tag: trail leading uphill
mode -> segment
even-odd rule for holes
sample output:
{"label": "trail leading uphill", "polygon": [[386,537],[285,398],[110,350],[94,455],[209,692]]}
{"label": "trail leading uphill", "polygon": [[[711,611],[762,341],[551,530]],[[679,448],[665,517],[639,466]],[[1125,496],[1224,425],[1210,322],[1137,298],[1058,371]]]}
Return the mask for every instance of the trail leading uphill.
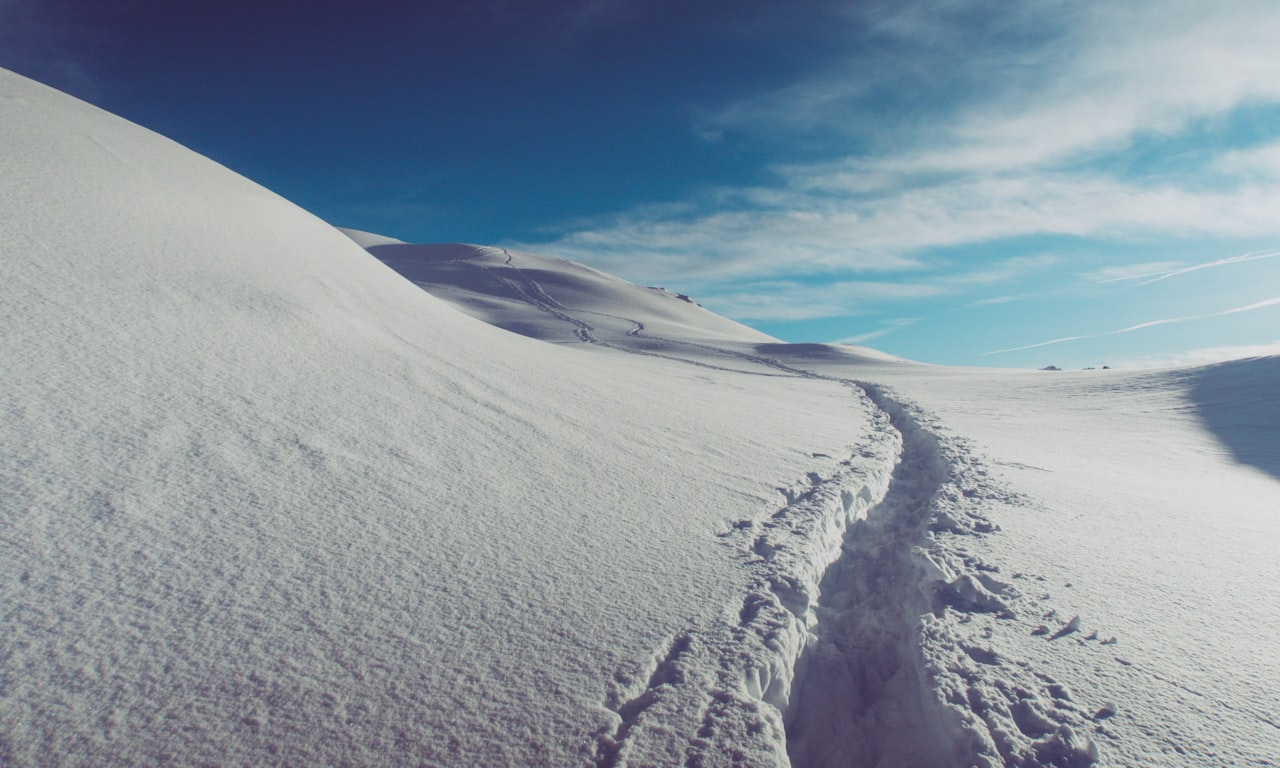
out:
{"label": "trail leading uphill", "polygon": [[[751,568],[784,568],[758,581],[785,588],[754,592],[757,605],[770,605],[775,639],[749,658],[773,658],[763,670],[728,677],[784,715],[793,765],[1088,765],[1096,761],[1196,765],[1222,758],[1266,761],[1280,750],[1274,726],[1280,668],[1258,666],[1254,648],[1268,646],[1280,620],[1251,572],[1280,538],[1273,510],[1280,507],[1280,491],[1269,468],[1280,451],[1280,426],[1274,418],[1279,369],[1276,358],[1166,373],[1097,372],[1049,377],[1040,372],[963,371],[916,365],[867,350],[649,330],[648,291],[587,270],[565,271],[558,261],[501,250],[506,268],[554,273],[536,303],[498,294],[476,301],[484,286],[455,274],[443,290],[435,276],[435,246],[401,246],[396,265],[421,286],[447,298],[461,287],[464,311],[537,338],[664,358],[765,377],[830,380],[852,388],[874,409],[873,432],[904,445],[886,494],[850,508],[828,507],[822,526],[746,542],[756,527],[744,520],[727,538],[741,543]],[[676,687],[669,673],[711,629],[681,634],[680,651],[638,699],[646,708]],[[625,306],[629,328],[589,325],[610,306]],[[845,493],[838,478],[811,473],[808,494]],[[1215,646],[1239,649],[1213,662],[1200,657],[1207,625]],[[1214,536],[1190,535],[1204,509],[1214,509]],[[696,761],[714,763],[705,738],[687,748]],[[1214,618],[1212,625],[1186,623],[1187,606]],[[1172,529],[1150,521],[1146,510],[1183,521]],[[634,717],[625,726],[627,744],[642,744]],[[1207,723],[1222,739],[1196,737],[1197,722]],[[846,538],[838,559],[831,548],[834,535]],[[586,326],[591,333],[571,339],[565,331]],[[1108,531],[1102,547],[1091,536],[1096,528]]]}

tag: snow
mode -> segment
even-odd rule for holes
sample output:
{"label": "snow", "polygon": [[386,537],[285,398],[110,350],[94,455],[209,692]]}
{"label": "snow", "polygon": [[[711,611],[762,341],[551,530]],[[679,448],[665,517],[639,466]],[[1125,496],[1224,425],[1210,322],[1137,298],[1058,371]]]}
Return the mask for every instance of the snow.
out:
{"label": "snow", "polygon": [[685,296],[656,287],[639,290],[632,284],[580,264],[499,248],[462,244],[418,245],[390,242],[369,233],[343,229],[349,237],[417,285],[487,323],[541,340],[574,342],[636,337],[663,342],[667,336],[683,340],[768,342],[774,340],[760,332],[707,311]]}
{"label": "snow", "polygon": [[649,656],[690,625],[711,621],[746,588],[739,557],[715,536],[732,521],[767,516],[780,499],[775,487],[822,467],[864,429],[869,413],[843,388],[817,381],[793,402],[794,383],[776,377],[745,386],[714,370],[614,354],[606,361],[513,335],[466,317],[397,276],[339,233],[278,197],[159,137],[18,77],[0,79],[5,172],[0,177],[5,214],[2,359],[0,589],[4,602],[0,756],[6,764],[155,764],[167,762],[300,763],[587,764],[619,718],[609,710],[621,675],[640,673]]}
{"label": "snow", "polygon": [[0,208],[5,222],[0,289],[0,765],[278,764],[911,766],[1276,765],[1280,762],[1280,615],[1273,595],[1280,573],[1280,357],[1160,371],[1021,372],[928,367],[858,347],[784,344],[710,312],[672,290],[639,287],[571,262],[480,245],[411,245],[379,235],[333,228],[279,197],[159,136],[18,76],[0,71]]}
{"label": "snow", "polygon": [[[1091,718],[1093,737],[1110,765],[1275,764],[1280,757],[1280,668],[1276,652],[1280,621],[1274,598],[1280,565],[1274,553],[1280,538],[1280,475],[1260,469],[1280,441],[1275,408],[1280,359],[1267,358],[1196,370],[1147,373],[1089,372],[998,376],[986,371],[895,381],[895,386],[930,405],[948,427],[974,441],[1003,480],[1028,495],[1022,504],[993,504],[989,517],[1003,531],[965,546],[969,555],[1000,569],[1000,580],[1015,584],[1022,595],[1017,623],[985,620],[967,625],[965,634],[1004,657],[1031,662],[1033,671],[1067,685],[1081,714],[1116,709],[1114,717]],[[1034,639],[1027,628],[1044,623],[1051,633]],[[1253,466],[1233,459],[1233,452],[1254,456]],[[1056,703],[1039,691],[1037,707]]]}

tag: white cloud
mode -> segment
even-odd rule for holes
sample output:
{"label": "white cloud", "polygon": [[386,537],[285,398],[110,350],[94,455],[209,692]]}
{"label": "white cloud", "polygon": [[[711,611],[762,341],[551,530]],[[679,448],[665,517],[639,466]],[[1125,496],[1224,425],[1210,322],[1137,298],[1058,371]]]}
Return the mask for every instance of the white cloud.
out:
{"label": "white cloud", "polygon": [[1056,263],[1058,257],[1044,254],[1030,257],[1017,257],[967,271],[929,275],[906,281],[843,280],[819,283],[803,283],[792,281],[756,281],[739,284],[728,290],[711,286],[699,296],[707,306],[727,315],[746,320],[805,320],[834,317],[847,317],[881,311],[887,306],[962,293],[973,288],[1011,281]]}
{"label": "white cloud", "polygon": [[1186,266],[1182,262],[1151,262],[1103,267],[1080,275],[1083,279],[1100,283],[1108,283],[1142,279],[1167,274]]}
{"label": "white cloud", "polygon": [[571,232],[551,242],[507,244],[523,250],[540,251],[589,263],[644,283],[677,277],[685,281],[714,277],[760,277],[786,273],[812,273],[838,271],[897,271],[918,269],[920,263],[882,238],[870,238],[859,211],[824,210],[798,205],[786,210],[716,212],[699,216],[672,218],[648,218],[633,213]]}
{"label": "white cloud", "polygon": [[1241,263],[1272,258],[1280,255],[1280,251],[1260,251],[1191,266],[1175,269],[1149,277],[1138,285],[1146,285],[1173,277],[1202,270]]}
{"label": "white cloud", "polygon": [[[1280,37],[1280,7],[1268,0],[1097,2],[1063,3],[1031,0],[1023,3],[955,2],[857,3],[849,6],[850,35],[862,39],[861,52],[810,79],[727,105],[702,122],[743,131],[811,130],[820,126],[876,140],[875,164],[895,174],[995,172],[1060,162],[1080,154],[1122,147],[1138,134],[1175,132],[1202,116],[1221,114],[1242,105],[1280,99],[1280,59],[1274,55],[1274,41]],[[942,114],[918,107],[906,115],[866,108],[888,89],[896,99],[910,99],[914,92],[927,91],[936,103],[960,103]]]}
{"label": "white cloud", "polygon": [[[1280,143],[1250,147],[1200,145],[1192,172],[1130,175],[1127,150],[1145,141],[1148,147],[1227,121],[1242,108],[1280,104],[1280,5],[1268,0],[1095,2],[956,0],[946,3],[888,1],[846,4],[852,54],[834,66],[796,83],[703,112],[695,128],[711,141],[742,133],[812,145],[816,134],[843,136],[825,161],[773,163],[773,183],[716,189],[674,206],[638,208],[610,218],[578,223],[550,242],[510,244],[580,260],[643,282],[677,282],[707,295],[718,310],[742,319],[796,319],[842,315],[868,299],[853,294],[821,300],[784,287],[795,276],[875,275],[874,284],[908,283],[934,292],[900,297],[901,301],[966,292],[965,285],[998,284],[1038,267],[988,264],[970,248],[965,257],[947,256],[942,249],[1049,235],[1149,245],[1164,238],[1242,240],[1280,236]],[[1096,270],[1087,276],[1095,281],[1162,279],[1235,261],[1197,265],[1160,262]],[[979,305],[1017,298],[999,295]],[[895,299],[884,291],[882,308]]]}
{"label": "white cloud", "polygon": [[1248,262],[1273,258],[1280,255],[1280,251],[1269,250],[1252,252],[1236,256],[1193,265],[1188,265],[1177,262],[1153,262],[1105,267],[1080,275],[1085,279],[1101,283],[1121,282],[1141,279],[1140,285],[1146,285],[1173,277],[1202,270]]}
{"label": "white cloud", "polygon": [[774,190],[771,209],[651,219],[631,214],[575,231],[547,243],[510,243],[520,249],[546,252],[590,263],[641,281],[755,277],[794,273],[915,271],[925,266],[919,253],[930,248],[995,241],[1004,238],[1050,234],[1120,239],[1159,236],[1196,236],[1241,237],[1280,235],[1280,184],[1268,187],[1247,186],[1227,191],[1198,191],[1167,185],[1153,187],[1099,175],[1034,172],[1021,176],[963,178],[870,198],[846,197],[835,203],[800,192]]}
{"label": "white cloud", "polygon": [[941,282],[957,287],[966,286],[990,285],[1007,282],[1033,272],[1037,272],[1055,266],[1061,262],[1061,258],[1052,253],[1014,257],[1003,261],[986,264],[975,269],[946,276]]}
{"label": "white cloud", "polygon": [[1275,179],[1280,178],[1280,141],[1260,146],[1226,152],[1219,157],[1216,163],[1216,168],[1224,173],[1252,178]]}

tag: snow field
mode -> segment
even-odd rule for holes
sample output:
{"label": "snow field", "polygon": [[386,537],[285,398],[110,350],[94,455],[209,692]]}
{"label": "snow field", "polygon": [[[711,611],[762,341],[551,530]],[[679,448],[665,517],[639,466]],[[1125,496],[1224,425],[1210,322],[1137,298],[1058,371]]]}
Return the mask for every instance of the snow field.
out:
{"label": "snow field", "polygon": [[1274,510],[1280,507],[1280,483],[1265,469],[1276,445],[1274,413],[1280,360],[1269,358],[1180,371],[1063,373],[971,371],[870,363],[860,375],[892,384],[901,397],[928,403],[944,443],[961,439],[962,453],[980,461],[988,478],[1014,494],[960,493],[963,504],[977,504],[996,530],[982,536],[947,530],[954,513],[940,509],[931,539],[971,563],[986,577],[980,584],[1010,610],[1011,619],[991,611],[952,616],[951,607],[924,620],[922,635],[939,689],[987,725],[997,765],[1082,765],[1095,748],[1107,765],[1276,764],[1280,751],[1277,711],[1280,676],[1273,651],[1280,620],[1267,595],[1278,577],[1273,552],[1280,539]]}
{"label": "snow field", "polygon": [[[1092,740],[1075,732],[1087,721],[1070,705],[1049,708],[1048,683],[1032,678],[1010,694],[1003,710],[983,703],[981,681],[941,662],[959,649],[985,659],[983,650],[926,627],[931,610],[960,617],[995,612],[1008,619],[1014,615],[995,593],[1016,595],[1016,590],[982,571],[983,564],[931,537],[929,528],[961,535],[983,535],[995,529],[979,510],[955,502],[968,497],[1008,498],[962,443],[942,442],[920,409],[900,403],[879,387],[804,369],[777,358],[805,353],[830,363],[887,362],[882,356],[736,340],[720,342],[654,336],[644,323],[643,307],[629,309],[633,331],[594,327],[580,305],[602,294],[593,278],[577,278],[576,303],[558,300],[504,252],[502,262],[479,267],[469,247],[459,246],[449,282],[477,293],[492,270],[507,270],[525,289],[490,296],[481,310],[473,299],[441,291],[463,309],[546,340],[562,339],[567,329],[593,347],[672,359],[747,375],[834,380],[851,389],[876,417],[870,442],[881,447],[855,457],[874,469],[879,481],[843,486],[840,479],[812,474],[807,485],[782,491],[790,503],[762,533],[745,520],[735,530],[769,588],[750,591],[736,619],[681,633],[638,674],[622,676],[623,689],[614,705],[622,723],[604,745],[599,764],[787,765],[777,746],[787,737],[790,765],[997,765],[1092,764],[1099,752]],[[403,249],[398,268],[415,275],[438,273],[443,247]],[[790,506],[807,498],[840,498],[806,517]],[[948,686],[964,693],[941,701],[937,692]],[[875,521],[849,528],[871,509]],[[1053,712],[1038,719],[1022,713]],[[758,355],[759,346],[779,356]]]}
{"label": "snow field", "polygon": [[329,226],[269,192],[162,138],[20,77],[0,71],[0,264],[0,612],[0,762],[5,765],[296,764],[823,766],[1275,765],[1280,762],[1280,619],[1272,593],[1280,578],[1280,357],[1170,372],[1022,372],[935,368],[852,347],[782,344],[662,289],[641,288],[573,263],[483,246],[421,246]]}

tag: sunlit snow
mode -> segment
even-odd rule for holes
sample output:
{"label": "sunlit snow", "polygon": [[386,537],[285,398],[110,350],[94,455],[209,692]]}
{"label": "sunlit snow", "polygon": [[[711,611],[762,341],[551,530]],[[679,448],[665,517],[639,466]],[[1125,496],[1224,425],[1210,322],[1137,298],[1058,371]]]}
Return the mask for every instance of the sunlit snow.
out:
{"label": "sunlit snow", "polygon": [[1280,755],[1280,558],[1280,357],[1151,372],[948,370],[853,347],[784,344],[703,309],[676,287],[639,287],[574,263],[486,246],[416,244],[335,228],[249,181],[157,135],[23,78],[0,70],[0,491],[0,765],[899,766],[1276,765]]}

